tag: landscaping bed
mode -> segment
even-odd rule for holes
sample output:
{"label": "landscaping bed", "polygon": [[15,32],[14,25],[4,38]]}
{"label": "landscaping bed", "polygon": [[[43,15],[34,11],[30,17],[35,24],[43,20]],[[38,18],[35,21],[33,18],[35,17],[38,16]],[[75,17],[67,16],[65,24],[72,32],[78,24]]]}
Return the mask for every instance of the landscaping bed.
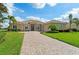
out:
{"label": "landscaping bed", "polygon": [[79,32],[60,32],[58,33],[43,33],[43,34],[52,38],[55,38],[56,39],[64,42],[70,44],[74,46],[79,47]]}

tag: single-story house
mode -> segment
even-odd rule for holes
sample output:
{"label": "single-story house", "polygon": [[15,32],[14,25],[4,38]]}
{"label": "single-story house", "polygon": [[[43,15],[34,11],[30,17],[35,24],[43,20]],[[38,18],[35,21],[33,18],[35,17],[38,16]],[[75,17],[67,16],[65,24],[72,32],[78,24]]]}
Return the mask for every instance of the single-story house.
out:
{"label": "single-story house", "polygon": [[[11,28],[12,29],[17,28],[18,30],[23,31],[49,31],[51,29],[47,28],[52,24],[56,25],[58,30],[64,30],[69,29],[69,23],[68,22],[64,22],[56,20],[52,20],[47,22],[43,22],[36,20],[29,20],[21,22],[17,21],[17,23],[13,25],[12,23]],[[74,24],[72,24],[72,28],[76,28],[76,25]]]}

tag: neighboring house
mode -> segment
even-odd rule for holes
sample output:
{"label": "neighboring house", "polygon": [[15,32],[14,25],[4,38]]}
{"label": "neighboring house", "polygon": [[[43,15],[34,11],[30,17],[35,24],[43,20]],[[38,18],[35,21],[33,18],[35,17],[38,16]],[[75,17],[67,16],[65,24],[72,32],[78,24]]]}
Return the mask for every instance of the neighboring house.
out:
{"label": "neighboring house", "polygon": [[47,22],[44,24],[44,31],[49,31],[49,28],[48,28],[52,23],[52,25],[56,25],[58,31],[59,30],[65,30],[65,29],[67,22],[63,22],[56,20],[52,20]]}
{"label": "neighboring house", "polygon": [[[78,27],[78,28],[77,28],[75,23],[72,23],[71,25],[71,29],[76,29],[76,27],[79,31],[79,25]],[[69,29],[70,24],[68,23],[67,22],[65,29]]]}
{"label": "neighboring house", "polygon": [[[69,29],[69,23],[65,22],[63,22],[56,20],[52,20],[45,23],[37,20],[29,20],[21,22],[16,22],[18,23],[14,25],[16,26],[12,26],[11,24],[11,28],[13,29],[17,27],[18,30],[23,31],[50,31],[49,26],[52,24],[56,25],[58,31],[59,30],[65,30]],[[74,29],[76,26],[75,27],[72,23],[73,27]]]}

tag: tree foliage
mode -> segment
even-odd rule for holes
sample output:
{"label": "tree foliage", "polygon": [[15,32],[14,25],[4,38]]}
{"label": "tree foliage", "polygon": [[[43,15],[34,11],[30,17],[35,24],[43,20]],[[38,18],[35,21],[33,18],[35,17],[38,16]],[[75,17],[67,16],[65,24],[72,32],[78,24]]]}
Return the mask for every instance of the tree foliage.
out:
{"label": "tree foliage", "polygon": [[50,25],[49,28],[51,31],[56,31],[57,29],[56,25]]}
{"label": "tree foliage", "polygon": [[[8,15],[9,23],[8,29],[10,30],[11,28],[12,30],[11,26],[14,27],[16,26],[16,22],[17,22],[14,16]],[[16,30],[15,28],[14,30]],[[12,22],[12,23],[11,24],[11,22]]]}
{"label": "tree foliage", "polygon": [[0,29],[1,27],[1,22],[2,24],[5,19],[5,16],[4,18],[3,13],[9,13],[7,12],[8,10],[6,6],[3,5],[5,4],[0,3]]}
{"label": "tree foliage", "polygon": [[71,32],[71,26],[73,19],[72,20],[73,16],[72,14],[69,14],[69,18],[70,30]]}

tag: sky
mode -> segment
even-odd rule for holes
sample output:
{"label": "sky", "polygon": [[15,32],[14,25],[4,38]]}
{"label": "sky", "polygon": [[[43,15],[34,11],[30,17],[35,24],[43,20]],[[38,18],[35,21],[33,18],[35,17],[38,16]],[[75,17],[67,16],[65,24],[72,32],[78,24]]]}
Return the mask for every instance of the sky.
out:
{"label": "sky", "polygon": [[79,17],[79,3],[6,3],[5,5],[8,9],[8,13],[11,15],[15,16],[16,20],[19,21],[25,21],[31,19],[39,20],[44,22],[52,20],[66,21],[68,21],[68,15],[71,14],[74,16],[72,17]]}
{"label": "sky", "polygon": [[77,3],[13,3],[15,4],[10,3],[8,4],[7,2],[7,6],[9,10],[9,13],[17,18],[18,21],[22,21],[30,19],[31,18],[40,20],[39,19],[42,21],[54,20],[54,19],[58,20],[59,19],[64,19],[69,15],[67,14],[72,13],[74,16],[75,14],[78,15],[79,9],[79,4]]}

